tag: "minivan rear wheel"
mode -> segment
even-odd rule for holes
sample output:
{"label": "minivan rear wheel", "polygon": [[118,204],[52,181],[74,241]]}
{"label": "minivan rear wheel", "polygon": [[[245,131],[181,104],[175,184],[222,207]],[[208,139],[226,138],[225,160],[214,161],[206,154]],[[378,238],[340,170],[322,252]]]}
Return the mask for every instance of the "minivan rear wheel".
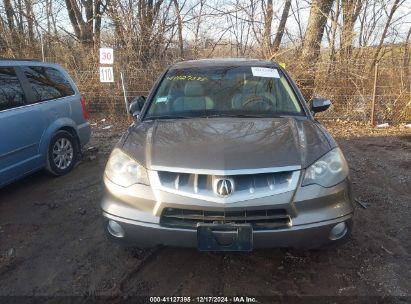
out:
{"label": "minivan rear wheel", "polygon": [[78,150],[75,138],[68,131],[60,130],[54,134],[50,142],[48,150],[47,169],[50,173],[56,176],[63,175],[71,171],[77,162]]}

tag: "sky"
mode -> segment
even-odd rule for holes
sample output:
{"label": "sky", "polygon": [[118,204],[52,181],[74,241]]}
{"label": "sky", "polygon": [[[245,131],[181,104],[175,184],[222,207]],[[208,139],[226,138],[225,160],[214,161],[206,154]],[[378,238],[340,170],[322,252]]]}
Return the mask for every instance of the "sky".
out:
{"label": "sky", "polygon": [[[202,12],[212,14],[203,18],[200,32],[208,38],[217,39],[224,33],[223,40],[228,40],[235,41],[235,35],[240,33],[241,28],[232,28],[228,29],[230,23],[227,17],[217,16],[222,11],[233,11],[237,0],[207,0]],[[386,42],[399,42],[405,38],[411,25],[411,0],[406,0],[399,8],[394,17],[393,25],[387,37]],[[193,40],[194,36],[196,17],[199,12],[199,6],[197,5],[194,10],[189,10],[199,0],[187,0],[182,12],[185,20],[184,33],[184,38]],[[53,1],[54,8],[58,12],[57,18],[59,30],[64,31],[69,33],[73,33],[73,29],[69,21],[65,7],[64,1]],[[300,35],[300,29],[297,21],[291,10],[286,27],[287,34],[283,38],[283,43],[298,39]],[[296,10],[297,5],[302,9],[299,12],[299,17],[301,21],[301,30],[303,35],[309,15],[309,5],[307,0],[292,0],[292,9]],[[282,11],[283,1],[274,1],[274,17],[272,29],[274,35],[279,22],[279,17]],[[46,30],[45,12],[40,4],[36,8],[36,17],[44,16],[40,21],[41,26]],[[387,14],[383,13],[379,28],[375,32],[381,34]],[[104,18],[103,25],[105,29],[111,29],[109,18]],[[254,29],[262,31],[262,25],[257,23]],[[374,44],[379,41],[378,35],[369,43]],[[247,15],[243,13],[238,13],[241,18],[248,19]],[[247,6],[248,1],[242,0],[237,1]],[[256,43],[255,39],[250,37],[250,41]],[[359,25],[358,23],[355,28],[358,32]],[[250,35],[253,36],[253,31],[250,31]],[[388,0],[391,4],[393,0]],[[257,7],[261,7],[260,3]],[[189,22],[190,18],[193,21]],[[262,20],[261,13],[260,20]],[[380,0],[375,1],[381,2]]]}

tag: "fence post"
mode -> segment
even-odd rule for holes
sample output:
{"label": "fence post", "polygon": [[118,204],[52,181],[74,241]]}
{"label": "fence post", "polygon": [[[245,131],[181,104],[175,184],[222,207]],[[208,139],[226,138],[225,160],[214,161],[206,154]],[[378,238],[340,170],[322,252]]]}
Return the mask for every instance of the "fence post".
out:
{"label": "fence post", "polygon": [[42,60],[44,63],[45,61],[45,55],[44,48],[43,35],[44,34],[40,33],[41,46]]}
{"label": "fence post", "polygon": [[370,123],[373,127],[375,123],[375,108],[376,92],[377,88],[378,70],[378,63],[376,63],[375,66],[374,82],[373,89],[372,103],[371,108],[371,112]]}
{"label": "fence post", "polygon": [[129,107],[126,91],[125,86],[124,77],[123,72],[120,72],[122,86],[123,94],[125,105],[127,116],[129,118],[130,118]]}

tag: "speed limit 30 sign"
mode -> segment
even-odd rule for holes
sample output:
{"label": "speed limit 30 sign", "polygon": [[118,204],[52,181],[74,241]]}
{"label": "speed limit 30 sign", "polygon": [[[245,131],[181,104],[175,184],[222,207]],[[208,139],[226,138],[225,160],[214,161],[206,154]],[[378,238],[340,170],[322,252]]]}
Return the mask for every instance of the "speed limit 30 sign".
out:
{"label": "speed limit 30 sign", "polygon": [[[100,67],[100,82],[105,83],[107,83],[114,82],[113,67],[111,66],[104,66]],[[111,48],[100,48],[100,64],[105,64],[112,65],[114,61],[113,49]]]}
{"label": "speed limit 30 sign", "polygon": [[100,48],[100,64],[113,64],[114,60],[113,48]]}

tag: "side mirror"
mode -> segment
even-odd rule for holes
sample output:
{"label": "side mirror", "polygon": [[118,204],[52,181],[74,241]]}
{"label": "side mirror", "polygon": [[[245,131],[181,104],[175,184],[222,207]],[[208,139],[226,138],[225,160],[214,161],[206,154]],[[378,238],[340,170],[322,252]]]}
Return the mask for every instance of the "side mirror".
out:
{"label": "side mirror", "polygon": [[315,113],[321,112],[326,110],[331,106],[331,102],[329,99],[321,98],[313,98],[311,102],[311,110]]}
{"label": "side mirror", "polygon": [[131,103],[129,107],[129,113],[133,115],[133,117],[137,118],[141,111],[143,107],[146,100],[147,99],[143,96],[139,96],[135,98],[134,98]]}

